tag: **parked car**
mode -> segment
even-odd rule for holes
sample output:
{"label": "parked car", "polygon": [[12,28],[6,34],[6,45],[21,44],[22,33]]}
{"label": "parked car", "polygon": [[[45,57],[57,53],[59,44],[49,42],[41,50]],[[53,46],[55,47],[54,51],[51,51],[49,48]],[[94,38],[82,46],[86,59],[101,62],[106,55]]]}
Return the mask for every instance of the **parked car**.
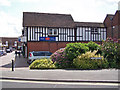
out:
{"label": "parked car", "polygon": [[51,58],[49,57],[53,54],[51,52],[47,51],[32,51],[34,52],[29,52],[29,54],[28,58],[27,63],[31,64],[34,60],[42,58]]}
{"label": "parked car", "polygon": [[4,49],[3,51],[3,55],[7,55],[7,53]]}
{"label": "parked car", "polygon": [[0,56],[6,55],[7,54],[6,51],[2,50],[0,50]]}
{"label": "parked car", "polygon": [[0,56],[3,56],[3,52],[1,50],[0,52]]}
{"label": "parked car", "polygon": [[10,49],[9,48],[5,50],[7,51],[5,52],[10,53]]}
{"label": "parked car", "polygon": [[7,48],[6,51],[8,53],[12,52],[12,49]]}

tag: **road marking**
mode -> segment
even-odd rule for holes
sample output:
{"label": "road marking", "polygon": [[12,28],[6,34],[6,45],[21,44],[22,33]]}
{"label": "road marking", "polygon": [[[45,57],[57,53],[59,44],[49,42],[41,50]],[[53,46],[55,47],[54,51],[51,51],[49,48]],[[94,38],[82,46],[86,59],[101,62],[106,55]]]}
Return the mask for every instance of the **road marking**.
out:
{"label": "road marking", "polygon": [[118,86],[118,83],[94,83],[82,82],[78,83],[80,82],[74,83],[76,82],[48,82],[44,81],[46,82],[42,81],[31,81],[17,80],[10,80],[0,79],[1,82],[14,82],[18,83],[16,82],[23,83],[37,83],[50,84],[60,84],[73,85],[99,85],[112,86]]}

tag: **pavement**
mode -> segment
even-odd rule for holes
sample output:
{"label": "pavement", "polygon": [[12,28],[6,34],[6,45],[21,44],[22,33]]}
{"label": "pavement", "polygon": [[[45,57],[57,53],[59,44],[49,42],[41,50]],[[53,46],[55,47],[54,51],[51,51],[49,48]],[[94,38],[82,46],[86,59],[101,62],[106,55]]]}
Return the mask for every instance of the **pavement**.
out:
{"label": "pavement", "polygon": [[[29,66],[26,62],[27,59],[22,56],[20,57],[16,56],[18,57],[15,57],[15,69],[16,70],[12,71],[11,70],[10,64],[9,67],[8,67],[1,67],[5,69],[2,69],[0,69],[2,72],[2,73],[0,77],[0,79],[18,80],[22,80],[37,81],[43,81],[60,82],[94,82],[111,83],[120,83],[118,76],[119,76],[119,70],[115,69],[110,69],[94,70],[78,70],[62,69],[46,69],[34,70],[30,70],[28,66]],[[5,68],[7,68],[6,70]]]}
{"label": "pavement", "polygon": [[118,71],[116,70],[95,70],[91,71],[90,69],[90,71],[82,70],[84,71],[80,70],[66,70],[58,69],[56,70],[25,70],[9,71],[2,71],[2,76],[0,78],[3,79],[10,79],[19,80],[40,81],[54,81],[58,82],[56,81],[63,82],[104,82],[108,83],[106,82],[111,83],[120,83],[120,81],[118,79]]}

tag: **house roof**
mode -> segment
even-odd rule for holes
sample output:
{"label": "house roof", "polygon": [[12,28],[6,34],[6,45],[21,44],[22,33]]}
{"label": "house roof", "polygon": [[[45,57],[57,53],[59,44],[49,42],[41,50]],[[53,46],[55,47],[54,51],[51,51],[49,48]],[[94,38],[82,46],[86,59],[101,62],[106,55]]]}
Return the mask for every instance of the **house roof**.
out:
{"label": "house roof", "polygon": [[111,19],[109,20],[112,20],[114,16],[113,14],[107,14],[106,18],[107,17]]}
{"label": "house roof", "polygon": [[78,26],[82,26],[95,27],[105,27],[103,23],[93,22],[75,22],[75,25]]}
{"label": "house roof", "polygon": [[44,13],[29,12],[23,12],[23,26],[36,26],[51,27],[66,27],[73,28],[75,26],[74,21],[71,15],[69,14],[58,14]]}

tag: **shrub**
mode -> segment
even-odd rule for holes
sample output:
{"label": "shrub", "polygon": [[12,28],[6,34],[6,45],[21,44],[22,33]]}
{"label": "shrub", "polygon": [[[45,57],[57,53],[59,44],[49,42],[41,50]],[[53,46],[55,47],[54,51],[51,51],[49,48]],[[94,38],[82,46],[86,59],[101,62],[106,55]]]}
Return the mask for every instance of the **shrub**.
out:
{"label": "shrub", "polygon": [[31,69],[49,69],[56,68],[52,60],[51,59],[43,58],[44,59],[36,60],[28,67]]}
{"label": "shrub", "polygon": [[[94,52],[88,51],[90,52],[86,52],[85,54],[80,55],[76,58],[73,60],[73,65],[78,69],[94,69],[107,68],[108,67],[108,63],[104,58],[104,57],[99,55],[95,55],[97,51],[92,51]],[[91,57],[100,57],[103,59],[91,59]]]}
{"label": "shrub", "polygon": [[102,48],[103,53],[104,57],[108,60],[109,64],[109,67],[112,68],[119,68],[120,66],[120,44],[115,41],[111,38],[107,38],[107,40],[105,41],[103,41]]}
{"label": "shrub", "polygon": [[62,49],[60,49],[56,51],[56,52],[52,54],[50,58],[51,58],[53,62],[57,62],[55,64],[57,68],[66,68],[70,67],[70,62],[66,56],[66,54],[64,50],[66,49],[64,48]]}
{"label": "shrub", "polygon": [[116,56],[116,60],[117,66],[115,67],[120,69],[120,43],[118,44],[117,45],[117,49],[116,53],[117,52]]}
{"label": "shrub", "polygon": [[66,55],[70,61],[74,61],[72,60],[77,57],[77,56],[83,54],[81,53],[86,53],[84,52],[89,51],[89,49],[86,45],[85,43],[71,43],[67,44],[67,46],[65,48]]}
{"label": "shrub", "polygon": [[85,44],[89,47],[89,51],[90,51],[94,52],[92,51],[97,50],[99,51],[95,54],[102,54],[101,46],[94,42],[90,41],[90,42],[87,43],[89,44]]}

